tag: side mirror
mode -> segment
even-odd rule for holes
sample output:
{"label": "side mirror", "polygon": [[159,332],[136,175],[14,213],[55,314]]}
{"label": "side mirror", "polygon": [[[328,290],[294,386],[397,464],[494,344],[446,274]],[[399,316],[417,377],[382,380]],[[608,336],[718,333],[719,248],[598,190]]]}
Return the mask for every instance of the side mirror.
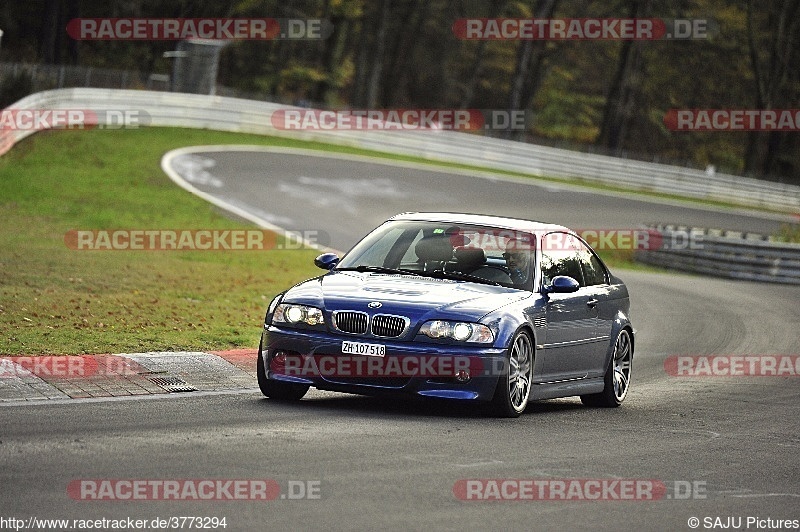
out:
{"label": "side mirror", "polygon": [[335,267],[338,263],[340,259],[335,253],[325,253],[320,255],[314,259],[314,264],[319,268],[325,270],[330,270]]}
{"label": "side mirror", "polygon": [[549,293],[572,293],[580,289],[580,284],[574,278],[567,276],[558,276],[554,277],[550,286],[545,290]]}

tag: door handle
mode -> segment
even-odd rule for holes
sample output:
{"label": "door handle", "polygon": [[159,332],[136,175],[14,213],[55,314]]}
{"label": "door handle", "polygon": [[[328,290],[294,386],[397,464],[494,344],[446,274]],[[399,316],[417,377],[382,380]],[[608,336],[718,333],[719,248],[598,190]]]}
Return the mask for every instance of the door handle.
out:
{"label": "door handle", "polygon": [[598,300],[596,299],[592,299],[587,302],[587,306],[590,308],[594,308],[597,306],[598,302]]}

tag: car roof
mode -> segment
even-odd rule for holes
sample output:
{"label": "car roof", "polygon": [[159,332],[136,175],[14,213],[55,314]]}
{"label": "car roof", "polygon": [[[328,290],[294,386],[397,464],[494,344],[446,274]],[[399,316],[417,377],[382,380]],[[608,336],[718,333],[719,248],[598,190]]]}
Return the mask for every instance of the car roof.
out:
{"label": "car roof", "polygon": [[566,227],[559,225],[527,220],[505,217],[477,214],[450,213],[444,212],[410,212],[397,215],[389,219],[393,221],[426,221],[482,225],[527,232],[541,234],[553,231],[562,231],[574,234],[574,232]]}

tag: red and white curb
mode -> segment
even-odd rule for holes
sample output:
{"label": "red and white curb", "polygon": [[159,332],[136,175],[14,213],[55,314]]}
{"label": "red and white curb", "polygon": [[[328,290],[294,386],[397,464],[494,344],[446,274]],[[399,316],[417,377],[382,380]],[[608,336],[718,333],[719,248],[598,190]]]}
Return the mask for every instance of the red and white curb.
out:
{"label": "red and white curb", "polygon": [[157,352],[107,355],[29,356],[0,356],[0,405],[76,399],[126,397],[195,392],[251,391],[257,389],[256,372],[257,349],[238,349],[224,351],[202,352]]}

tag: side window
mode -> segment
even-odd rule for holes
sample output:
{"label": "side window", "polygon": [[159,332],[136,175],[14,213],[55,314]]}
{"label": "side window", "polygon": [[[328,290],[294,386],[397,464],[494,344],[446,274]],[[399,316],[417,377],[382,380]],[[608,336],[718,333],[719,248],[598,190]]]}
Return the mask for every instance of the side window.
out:
{"label": "side window", "polygon": [[597,257],[583,242],[577,241],[579,248],[579,255],[584,275],[586,286],[598,285],[607,283],[606,278],[605,269],[600,261]]}
{"label": "side window", "polygon": [[542,238],[542,258],[541,267],[544,286],[549,285],[555,276],[568,276],[574,278],[581,286],[585,286],[579,255],[578,242],[571,235],[564,233],[549,233]]}

